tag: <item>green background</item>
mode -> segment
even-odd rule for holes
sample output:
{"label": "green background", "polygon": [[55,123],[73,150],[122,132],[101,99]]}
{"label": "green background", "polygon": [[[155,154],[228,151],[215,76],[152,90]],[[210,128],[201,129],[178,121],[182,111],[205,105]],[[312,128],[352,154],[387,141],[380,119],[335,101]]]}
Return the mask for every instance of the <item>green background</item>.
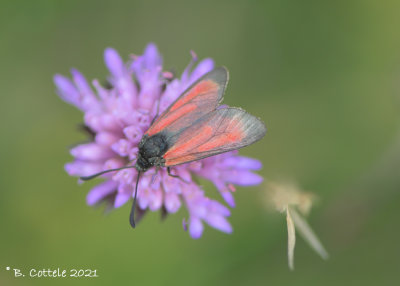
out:
{"label": "green background", "polygon": [[[149,285],[395,285],[399,282],[400,154],[399,111],[400,87],[400,1],[298,1],[294,0],[258,1],[150,1],[0,1],[0,131],[0,285]],[[187,215],[185,209],[161,223],[158,212],[149,214],[135,231],[127,223],[129,205],[105,215],[98,209],[85,206],[85,195],[95,182],[80,185],[63,171],[63,165],[72,160],[67,148],[85,137],[76,128],[82,120],[82,114],[56,97],[52,76],[56,73],[68,74],[71,67],[76,67],[89,78],[104,79],[108,74],[103,62],[103,50],[111,45],[127,60],[130,53],[141,54],[147,42],[155,42],[164,57],[164,67],[181,71],[190,60],[189,50],[194,50],[200,58],[213,57],[217,64],[229,67],[231,79],[224,102],[233,106],[240,106],[263,119],[268,127],[267,136],[259,143],[242,150],[241,154],[259,158],[264,164],[261,174],[268,180],[293,180],[319,196],[319,203],[310,214],[309,221],[332,256],[324,262],[299,237],[295,255],[295,272],[288,271],[286,255],[287,234],[284,215],[266,211],[263,200],[265,186],[238,189],[235,195],[237,203],[230,219],[235,231],[229,236],[207,226],[201,240],[193,240],[182,230],[181,221]],[[96,268],[100,278],[53,279],[14,278],[7,266],[25,271],[33,268]],[[213,197],[219,197],[212,185],[205,185],[206,193]]]}

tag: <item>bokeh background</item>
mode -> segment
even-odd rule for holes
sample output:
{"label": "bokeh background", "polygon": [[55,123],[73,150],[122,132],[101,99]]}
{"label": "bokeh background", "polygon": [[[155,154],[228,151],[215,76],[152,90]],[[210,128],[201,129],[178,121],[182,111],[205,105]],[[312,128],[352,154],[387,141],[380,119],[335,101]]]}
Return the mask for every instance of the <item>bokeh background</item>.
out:
{"label": "bokeh background", "polygon": [[[296,0],[258,1],[47,1],[0,1],[0,89],[0,285],[149,285],[378,285],[395,285],[399,282],[400,154],[399,116],[400,112],[400,1],[338,1]],[[103,62],[103,50],[110,46],[116,48],[126,60],[131,53],[141,54],[147,42],[155,42],[164,57],[164,67],[181,71],[190,59],[189,51],[194,49],[200,58],[213,57],[217,64],[229,67],[231,77],[224,103],[242,107],[263,119],[269,130],[264,140],[243,150],[241,154],[260,158],[264,164],[261,174],[268,180],[291,180],[318,195],[319,201],[308,219],[332,257],[324,262],[299,237],[295,255],[296,271],[288,271],[286,254],[287,236],[284,215],[267,211],[263,200],[265,187],[239,188],[235,195],[237,203],[230,219],[235,233],[227,235],[207,227],[201,240],[193,240],[182,229],[181,221],[186,214],[184,209],[160,223],[159,213],[150,213],[134,232],[127,223],[128,205],[104,215],[101,209],[86,207],[85,196],[93,182],[80,185],[63,171],[63,164],[72,160],[67,148],[85,137],[76,129],[82,118],[81,112],[57,98],[52,80],[54,73],[68,74],[71,67],[76,67],[89,78],[104,79],[108,73]],[[32,268],[97,269],[100,278],[52,279],[13,278],[7,266],[25,271]],[[217,197],[215,188],[208,184],[205,189],[210,196]]]}

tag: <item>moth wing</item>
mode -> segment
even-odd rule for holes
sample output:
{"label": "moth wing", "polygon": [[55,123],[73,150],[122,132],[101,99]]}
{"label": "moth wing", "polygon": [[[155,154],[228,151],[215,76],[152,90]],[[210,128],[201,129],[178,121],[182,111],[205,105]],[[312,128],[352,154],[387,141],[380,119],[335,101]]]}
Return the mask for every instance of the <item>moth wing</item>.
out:
{"label": "moth wing", "polygon": [[214,111],[197,120],[194,124],[170,138],[172,145],[164,155],[165,162],[165,166],[172,166],[186,163],[244,147],[253,143],[261,139],[266,134],[266,127],[260,120],[241,109],[235,108],[222,108]]}
{"label": "moth wing", "polygon": [[145,133],[146,135],[151,136],[157,133],[164,131],[170,134],[177,132],[190,125],[198,119],[208,113],[216,109],[220,102],[222,101],[224,92],[228,81],[228,73],[227,69],[223,67],[219,67],[206,74],[197,81],[184,92],[161,114]]}

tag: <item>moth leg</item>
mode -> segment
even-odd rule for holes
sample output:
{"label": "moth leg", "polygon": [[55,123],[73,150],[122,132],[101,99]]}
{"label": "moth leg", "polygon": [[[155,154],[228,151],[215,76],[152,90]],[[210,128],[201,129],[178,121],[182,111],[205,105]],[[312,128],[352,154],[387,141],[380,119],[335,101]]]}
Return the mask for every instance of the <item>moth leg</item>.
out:
{"label": "moth leg", "polygon": [[168,175],[172,177],[181,179],[179,176],[175,175],[174,176],[171,172],[171,168],[169,167],[167,167],[167,171]]}
{"label": "moth leg", "polygon": [[182,182],[187,183],[189,182],[187,182],[181,178],[181,177],[177,175],[173,175],[171,172],[171,168],[169,167],[167,167],[167,171],[168,175],[174,178],[180,179]]}

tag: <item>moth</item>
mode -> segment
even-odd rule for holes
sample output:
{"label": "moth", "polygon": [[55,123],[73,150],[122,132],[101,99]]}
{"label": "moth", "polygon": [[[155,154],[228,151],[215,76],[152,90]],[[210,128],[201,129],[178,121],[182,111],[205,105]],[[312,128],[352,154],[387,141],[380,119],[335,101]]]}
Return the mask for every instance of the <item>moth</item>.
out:
{"label": "moth", "polygon": [[166,167],[169,175],[175,177],[171,172],[170,167],[195,161],[247,146],[261,139],[266,134],[266,127],[259,119],[251,115],[242,109],[220,105],[228,82],[228,70],[224,67],[218,67],[203,76],[179,96],[160,116],[155,118],[139,143],[136,164],[115,169],[110,169],[81,179],[88,180],[108,172],[129,168],[135,168],[138,172],[134,197],[130,217],[130,226],[135,227],[134,217],[138,185],[140,175],[153,167],[159,168]]}

